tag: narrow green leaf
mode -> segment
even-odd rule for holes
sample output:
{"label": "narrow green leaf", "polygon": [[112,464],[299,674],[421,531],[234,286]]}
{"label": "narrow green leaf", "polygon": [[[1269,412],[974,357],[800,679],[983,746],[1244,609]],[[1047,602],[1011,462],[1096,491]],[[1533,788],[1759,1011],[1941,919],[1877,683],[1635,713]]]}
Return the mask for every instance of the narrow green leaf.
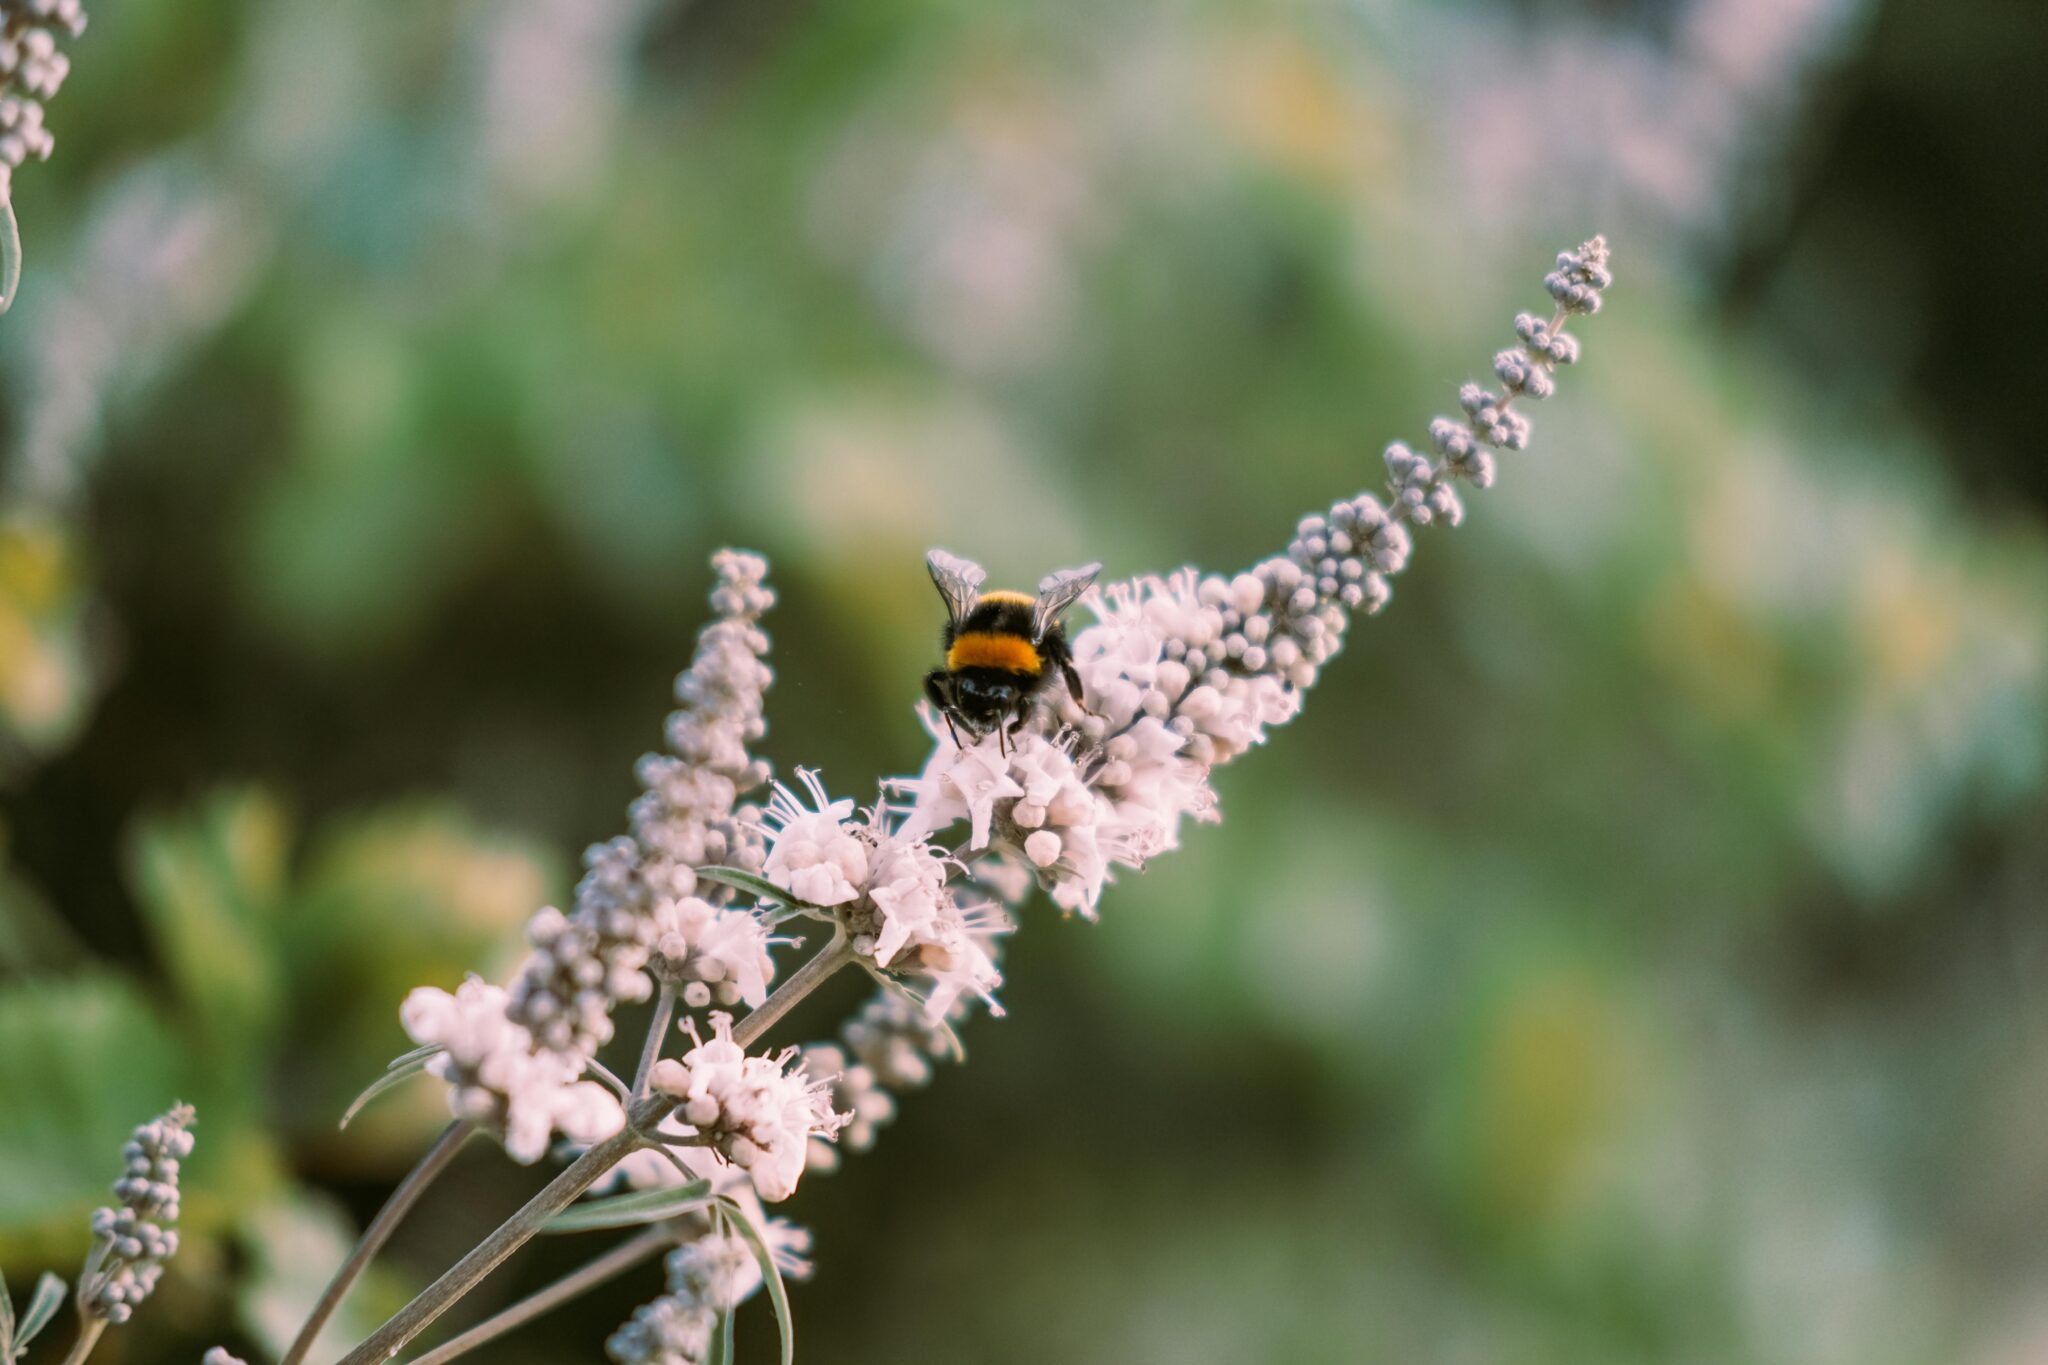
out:
{"label": "narrow green leaf", "polygon": [[821,910],[822,908],[794,898],[790,893],[757,874],[721,864],[695,868],[696,876],[746,892],[760,899],[770,900],[803,910]]}
{"label": "narrow green leaf", "polygon": [[18,1353],[51,1321],[64,1303],[68,1287],[66,1281],[53,1273],[45,1272],[40,1278],[27,1308],[20,1319],[14,1342],[14,1348]]}
{"label": "narrow green leaf", "polygon": [[5,313],[12,305],[20,276],[22,253],[18,226],[10,197],[0,193],[0,313]]}
{"label": "narrow green leaf", "polygon": [[771,1252],[760,1232],[736,1202],[721,1195],[716,1201],[732,1218],[740,1234],[748,1241],[763,1275],[764,1282],[776,1315],[781,1339],[781,1365],[794,1365],[794,1326],[785,1284]]}
{"label": "narrow green leaf", "polygon": [[14,1360],[16,1353],[13,1347],[13,1336],[15,1325],[15,1317],[10,1292],[6,1283],[4,1272],[0,1272],[0,1365],[5,1365]]}
{"label": "narrow green leaf", "polygon": [[[864,959],[857,959],[858,964],[886,991],[893,993],[912,1003],[920,1013],[929,1018],[929,1002],[927,998],[884,969],[879,968]],[[951,1060],[964,1063],[967,1055],[964,1046],[952,1024],[942,1017],[933,1022],[933,1026],[940,1035]]]}
{"label": "narrow green leaf", "polygon": [[660,1221],[703,1206],[711,1201],[709,1180],[699,1180],[683,1186],[635,1192],[585,1201],[558,1214],[540,1229],[545,1234],[560,1234],[637,1226]]}
{"label": "narrow green leaf", "polygon": [[435,1054],[442,1050],[443,1044],[424,1044],[392,1060],[387,1066],[387,1071],[394,1071],[420,1060],[429,1059]]}
{"label": "narrow green leaf", "polygon": [[374,1098],[422,1071],[435,1055],[442,1050],[437,1044],[414,1050],[394,1060],[383,1074],[362,1091],[346,1110],[340,1120],[339,1127],[345,1130],[354,1117]]}
{"label": "narrow green leaf", "polygon": [[[736,1341],[735,1319],[736,1305],[731,1294],[727,1294],[721,1307],[719,1319],[715,1331],[711,1356],[720,1365],[732,1365]],[[716,1235],[723,1237],[727,1221],[723,1211],[715,1211],[713,1229]]]}

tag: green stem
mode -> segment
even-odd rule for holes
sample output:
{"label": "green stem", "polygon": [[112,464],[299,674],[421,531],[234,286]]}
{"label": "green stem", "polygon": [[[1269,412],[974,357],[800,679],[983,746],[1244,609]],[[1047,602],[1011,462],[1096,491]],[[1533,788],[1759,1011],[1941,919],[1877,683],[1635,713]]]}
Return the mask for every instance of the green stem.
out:
{"label": "green stem", "polygon": [[666,1228],[658,1227],[643,1231],[574,1272],[414,1360],[410,1365],[444,1365],[570,1300],[634,1268],[676,1243],[676,1236]]}
{"label": "green stem", "polygon": [[660,986],[657,1000],[645,1044],[637,1066],[631,1093],[635,1099],[647,1093],[648,1078],[654,1063],[659,1057],[668,1030],[673,1021],[676,993],[674,984],[664,981]]}
{"label": "green stem", "polygon": [[94,1315],[82,1315],[81,1327],[79,1335],[71,1351],[64,1361],[64,1365],[80,1365],[87,1359],[107,1325],[107,1319]]}
{"label": "green stem", "polygon": [[749,1013],[733,1029],[733,1039],[743,1049],[749,1048],[793,1007],[824,980],[854,960],[855,955],[850,938],[841,930],[836,930],[830,943],[783,982],[760,1006]]}
{"label": "green stem", "polygon": [[452,1122],[395,1190],[365,1230],[344,1264],[337,1270],[297,1336],[282,1357],[279,1365],[299,1365],[314,1345],[321,1330],[334,1313],[351,1286],[383,1246],[412,1207],[447,1166],[475,1126],[464,1119]]}

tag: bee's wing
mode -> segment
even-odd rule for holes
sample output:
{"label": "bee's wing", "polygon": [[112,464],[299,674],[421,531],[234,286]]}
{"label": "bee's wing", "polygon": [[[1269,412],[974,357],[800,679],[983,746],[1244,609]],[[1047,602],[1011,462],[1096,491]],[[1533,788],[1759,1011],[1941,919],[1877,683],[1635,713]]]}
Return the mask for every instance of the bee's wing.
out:
{"label": "bee's wing", "polygon": [[1057,624],[1061,615],[1092,585],[1103,566],[1098,562],[1078,568],[1056,571],[1040,581],[1033,617],[1033,643],[1042,641]]}
{"label": "bee's wing", "polygon": [[928,551],[927,562],[931,578],[947,606],[951,625],[957,628],[978,602],[980,595],[980,586],[986,576],[985,571],[978,565],[939,548]]}

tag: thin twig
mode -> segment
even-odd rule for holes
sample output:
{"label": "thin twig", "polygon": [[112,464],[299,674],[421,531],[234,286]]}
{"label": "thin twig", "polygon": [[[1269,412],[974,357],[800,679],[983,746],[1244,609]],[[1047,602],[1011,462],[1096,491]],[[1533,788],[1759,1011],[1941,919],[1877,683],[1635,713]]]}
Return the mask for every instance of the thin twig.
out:
{"label": "thin twig", "polygon": [[853,961],[855,954],[850,938],[840,929],[826,946],[793,973],[757,1007],[736,1024],[733,1030],[733,1041],[743,1049],[749,1048],[796,1004],[825,979]]}
{"label": "thin twig", "polygon": [[98,1316],[81,1314],[80,1333],[71,1351],[65,1359],[64,1365],[82,1365],[96,1344],[107,1325],[107,1319]]}
{"label": "thin twig", "polygon": [[661,1120],[676,1103],[666,1096],[653,1096],[630,1109],[627,1124],[614,1136],[590,1148],[489,1236],[342,1359],[341,1365],[372,1365],[393,1359],[401,1349],[564,1209],[582,1195],[616,1163],[643,1143],[638,1127]]}
{"label": "thin twig", "polygon": [[444,1365],[568,1301],[636,1267],[677,1242],[674,1234],[661,1226],[645,1230],[568,1275],[416,1359],[410,1365]]}
{"label": "thin twig", "polygon": [[585,1061],[585,1071],[609,1089],[624,1103],[629,1103],[634,1096],[624,1080],[594,1058]]}
{"label": "thin twig", "polygon": [[639,1098],[647,1093],[648,1078],[654,1063],[659,1057],[666,1035],[673,1020],[676,992],[673,983],[665,981],[661,984],[645,1044],[637,1066],[632,1089],[632,1097]]}
{"label": "thin twig", "polygon": [[395,1190],[364,1231],[352,1252],[330,1281],[298,1335],[280,1360],[280,1365],[298,1365],[310,1351],[323,1327],[339,1306],[350,1287],[390,1237],[401,1220],[443,1170],[475,1129],[466,1119],[453,1121]]}

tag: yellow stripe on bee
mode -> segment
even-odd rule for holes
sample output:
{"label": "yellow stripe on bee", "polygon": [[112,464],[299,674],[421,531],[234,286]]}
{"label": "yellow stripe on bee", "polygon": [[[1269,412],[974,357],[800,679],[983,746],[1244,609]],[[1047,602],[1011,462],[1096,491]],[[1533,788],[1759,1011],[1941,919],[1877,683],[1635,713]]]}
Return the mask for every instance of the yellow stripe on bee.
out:
{"label": "yellow stripe on bee", "polygon": [[954,670],[976,667],[995,668],[1023,674],[1037,673],[1042,667],[1041,655],[1028,640],[1018,635],[981,632],[970,632],[957,636],[947,654],[947,668]]}
{"label": "yellow stripe on bee", "polygon": [[985,603],[990,602],[1030,606],[1035,604],[1036,599],[1031,595],[1020,592],[1004,590],[996,590],[980,594],[978,600]]}

